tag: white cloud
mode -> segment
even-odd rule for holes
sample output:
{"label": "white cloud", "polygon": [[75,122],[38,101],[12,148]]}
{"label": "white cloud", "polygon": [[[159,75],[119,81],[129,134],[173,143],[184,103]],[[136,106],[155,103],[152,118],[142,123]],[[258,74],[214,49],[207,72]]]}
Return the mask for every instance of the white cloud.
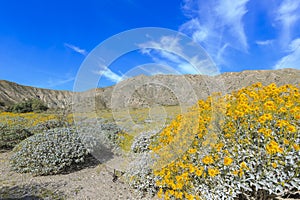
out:
{"label": "white cloud", "polygon": [[[141,48],[141,52],[150,56],[154,62],[158,63],[159,64],[168,66],[168,63],[172,62],[171,63],[176,65],[177,66],[187,63],[181,57],[175,54],[174,55],[175,51],[178,54],[183,55],[181,46],[180,46],[179,42],[179,38],[178,38],[171,36],[162,36],[159,41],[151,41],[144,43],[138,45],[139,48]],[[191,71],[189,70],[185,71],[179,71],[182,73],[188,73]]]}
{"label": "white cloud", "polygon": [[248,12],[246,6],[249,0],[214,0],[210,1],[190,0],[185,0],[182,8],[185,15],[191,19],[180,27],[180,31],[189,35],[197,42],[204,46],[204,47],[217,63],[221,63],[223,60],[222,56],[229,46],[243,52],[248,52],[248,43],[244,28],[243,19],[244,15]]}
{"label": "white cloud", "polygon": [[115,73],[105,66],[101,65],[99,65],[100,69],[98,71],[94,71],[94,73],[98,75],[103,76],[111,81],[115,83],[117,83],[122,80],[123,80],[123,77],[118,75],[118,74]]}
{"label": "white cloud", "polygon": [[294,40],[289,44],[288,49],[289,54],[283,57],[277,62],[273,68],[273,69],[290,68],[300,69],[300,38],[298,38]]}
{"label": "white cloud", "polygon": [[293,51],[291,52],[296,51],[297,51],[300,45],[300,38],[296,38],[298,39],[295,39],[291,42],[289,46],[288,51]]}
{"label": "white cloud", "polygon": [[223,58],[223,56],[225,52],[226,48],[230,46],[227,42],[226,45],[225,43],[221,49],[220,47],[220,50],[218,52],[216,57],[219,62],[221,63],[225,63],[226,62]]}
{"label": "white cloud", "polygon": [[87,55],[87,51],[83,49],[81,49],[81,48],[71,44],[65,43],[64,42],[64,46],[65,46],[76,52],[85,56]]}
{"label": "white cloud", "polygon": [[75,77],[66,76],[66,78],[54,79],[50,78],[47,82],[47,88],[55,87],[58,86],[63,85],[67,83],[71,82],[75,80]]}
{"label": "white cloud", "polygon": [[259,40],[254,42],[256,43],[256,44],[261,46],[265,46],[270,45],[275,41],[271,40],[265,40],[261,41],[263,40]]}
{"label": "white cloud", "polygon": [[279,21],[282,27],[281,34],[280,42],[283,47],[286,47],[289,43],[291,41],[292,33],[295,23],[299,20],[300,16],[300,1],[296,0],[284,0],[280,5],[276,14],[276,20]]}
{"label": "white cloud", "polygon": [[187,55],[186,48],[196,44],[181,44],[179,38],[171,36],[163,36],[157,41],[151,41],[137,45],[141,48],[141,52],[150,56],[154,62],[167,66],[172,66],[175,74],[202,74],[213,75],[218,74],[218,70],[211,60],[207,56],[204,51],[192,55]]}
{"label": "white cloud", "polygon": [[109,69],[108,69],[103,72],[103,76],[109,79],[113,82],[118,82],[122,80],[122,77],[117,74],[113,72]]}
{"label": "white cloud", "polygon": [[248,47],[247,40],[244,29],[244,26],[242,20],[243,16],[247,13],[246,5],[249,0],[220,0],[216,8],[216,13],[219,18],[222,21],[220,21],[224,27],[228,27],[231,35],[237,39],[241,46],[243,50],[247,50]]}
{"label": "white cloud", "polygon": [[183,53],[179,43],[179,39],[178,37],[168,36],[162,36],[158,42],[156,41],[150,41],[145,43],[139,44],[138,43],[138,47],[142,49],[142,53],[150,53],[149,48],[151,48],[159,50],[163,50],[173,52]]}

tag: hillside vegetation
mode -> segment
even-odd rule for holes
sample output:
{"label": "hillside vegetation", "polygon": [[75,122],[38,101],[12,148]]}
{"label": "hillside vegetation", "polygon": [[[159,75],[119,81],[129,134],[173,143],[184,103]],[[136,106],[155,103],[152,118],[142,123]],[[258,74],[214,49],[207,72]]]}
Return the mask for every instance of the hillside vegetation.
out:
{"label": "hillside vegetation", "polygon": [[[214,77],[195,75],[184,76],[197,93],[198,100],[183,113],[183,106],[178,105],[175,93],[158,85],[144,85],[135,91],[130,101],[120,103],[120,109],[112,110],[110,98],[113,87],[98,89],[81,93],[82,103],[89,107],[93,92],[97,91],[98,109],[94,112],[87,111],[78,113],[58,112],[42,112],[48,107],[52,110],[51,101],[55,102],[64,97],[71,98],[72,92],[52,91],[27,87],[0,81],[0,106],[13,112],[0,112],[0,147],[1,155],[11,155],[0,162],[2,177],[0,181],[6,187],[0,187],[0,199],[21,198],[25,193],[43,199],[76,199],[78,193],[90,192],[92,197],[101,199],[103,190],[91,191],[92,186],[87,186],[92,179],[105,177],[101,184],[107,186],[110,181],[102,173],[103,166],[111,167],[112,184],[119,184],[123,191],[135,190],[141,199],[150,198],[199,200],[221,199],[246,200],[250,199],[265,199],[300,198],[300,97],[299,70],[286,69],[274,71],[249,71],[238,73],[227,73]],[[61,182],[62,177],[71,177],[61,189],[50,190],[46,187],[42,194],[32,194],[36,189],[21,190],[23,186],[18,187],[18,180],[27,173],[33,174],[28,179],[31,184],[34,179],[39,185],[47,180]],[[115,86],[125,89],[131,84],[146,80],[159,81],[168,84],[179,84],[182,77],[170,75],[160,75],[152,77],[135,77],[124,81]],[[128,157],[128,167],[119,169],[109,163],[115,159]],[[204,90],[204,88],[218,80],[226,84],[217,86],[215,90],[219,89],[224,93]],[[71,100],[67,99],[55,104],[67,108]],[[80,178],[72,177],[72,174],[85,174]],[[90,175],[88,170],[94,170],[96,174]],[[17,103],[16,99],[21,98],[25,101]],[[64,189],[69,192],[66,196],[62,194]],[[84,183],[82,187],[77,186],[77,182]],[[10,91],[10,87],[15,89],[15,93]],[[5,83],[10,86],[3,89]],[[96,187],[98,183],[91,183]]]}

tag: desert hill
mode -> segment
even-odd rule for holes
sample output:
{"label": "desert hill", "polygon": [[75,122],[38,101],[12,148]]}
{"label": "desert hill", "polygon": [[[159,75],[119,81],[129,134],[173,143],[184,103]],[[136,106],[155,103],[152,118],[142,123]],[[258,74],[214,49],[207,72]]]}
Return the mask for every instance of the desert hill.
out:
{"label": "desert hill", "polygon": [[279,70],[257,70],[249,71],[224,73],[217,76],[195,75],[162,75],[148,76],[142,75],[130,78],[120,82],[114,86],[103,88],[98,88],[79,93],[75,93],[68,91],[64,91],[44,89],[20,85],[9,81],[0,81],[0,108],[24,100],[22,99],[39,98],[42,100],[51,108],[71,108],[73,94],[75,94],[77,101],[84,105],[83,108],[87,108],[91,106],[95,99],[96,107],[102,109],[113,108],[136,107],[147,107],[154,104],[161,105],[167,105],[192,104],[198,99],[206,98],[211,92],[220,91],[227,93],[252,84],[256,82],[260,82],[266,85],[273,82],[278,85],[289,84],[300,84],[300,70],[294,69],[281,69]]}
{"label": "desert hill", "polygon": [[65,108],[66,106],[71,104],[71,100],[72,92],[68,91],[63,91],[46,89],[36,88],[37,87],[24,86],[13,82],[2,80],[0,80],[0,108],[6,106],[8,106],[26,99],[38,98],[45,102],[50,108]]}

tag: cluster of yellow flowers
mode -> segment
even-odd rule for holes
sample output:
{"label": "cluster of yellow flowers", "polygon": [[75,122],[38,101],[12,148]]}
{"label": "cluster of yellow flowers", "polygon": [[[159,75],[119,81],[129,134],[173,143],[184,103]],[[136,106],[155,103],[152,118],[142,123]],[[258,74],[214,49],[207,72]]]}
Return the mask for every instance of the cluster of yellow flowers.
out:
{"label": "cluster of yellow flowers", "polygon": [[[274,83],[264,87],[260,82],[223,96],[219,93],[215,93],[205,100],[201,100],[186,113],[178,116],[173,122],[160,133],[158,138],[151,146],[155,163],[153,167],[154,174],[158,180],[155,185],[159,188],[158,196],[167,199],[201,199],[203,195],[199,185],[203,184],[213,188],[216,178],[222,178],[233,176],[235,180],[240,180],[255,172],[258,165],[262,164],[265,170],[274,170],[281,166],[285,166],[285,155],[295,155],[299,153],[300,96],[299,86],[287,85],[277,87]],[[295,171],[295,177],[299,175],[300,167],[298,162],[294,167]]]}
{"label": "cluster of yellow flowers", "polygon": [[[7,125],[12,126],[20,125],[26,127],[33,127],[37,125],[37,124],[44,123],[48,121],[55,120],[60,120],[61,116],[60,116],[56,114],[34,113],[33,112],[29,113],[20,113],[4,112],[0,112],[0,122]],[[66,117],[65,121],[71,124],[73,121],[73,117],[71,114]]]}

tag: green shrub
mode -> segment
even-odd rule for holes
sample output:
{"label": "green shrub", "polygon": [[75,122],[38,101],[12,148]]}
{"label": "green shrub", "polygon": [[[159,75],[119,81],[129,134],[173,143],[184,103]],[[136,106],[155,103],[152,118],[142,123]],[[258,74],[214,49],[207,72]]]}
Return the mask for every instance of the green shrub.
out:
{"label": "green shrub", "polygon": [[8,107],[7,110],[9,112],[23,113],[32,112],[42,112],[47,110],[48,108],[44,103],[44,102],[38,99],[31,99],[18,103],[17,103],[13,105]]}
{"label": "green shrub", "polygon": [[13,170],[22,173],[31,173],[35,175],[47,175],[56,174],[69,171],[80,166],[89,156],[89,152],[84,146],[79,137],[78,133],[72,129],[62,128],[58,128],[49,130],[42,133],[33,135],[22,142],[14,148],[14,154],[11,158],[11,165]]}
{"label": "green shrub", "polygon": [[31,104],[32,111],[35,112],[40,112],[48,110],[48,108],[43,101],[42,101],[38,99],[32,99],[30,100],[29,100]]}
{"label": "green shrub", "polygon": [[19,125],[11,127],[7,125],[0,124],[0,149],[7,149],[7,150],[11,149],[23,140],[32,135],[32,133],[26,129]]}

